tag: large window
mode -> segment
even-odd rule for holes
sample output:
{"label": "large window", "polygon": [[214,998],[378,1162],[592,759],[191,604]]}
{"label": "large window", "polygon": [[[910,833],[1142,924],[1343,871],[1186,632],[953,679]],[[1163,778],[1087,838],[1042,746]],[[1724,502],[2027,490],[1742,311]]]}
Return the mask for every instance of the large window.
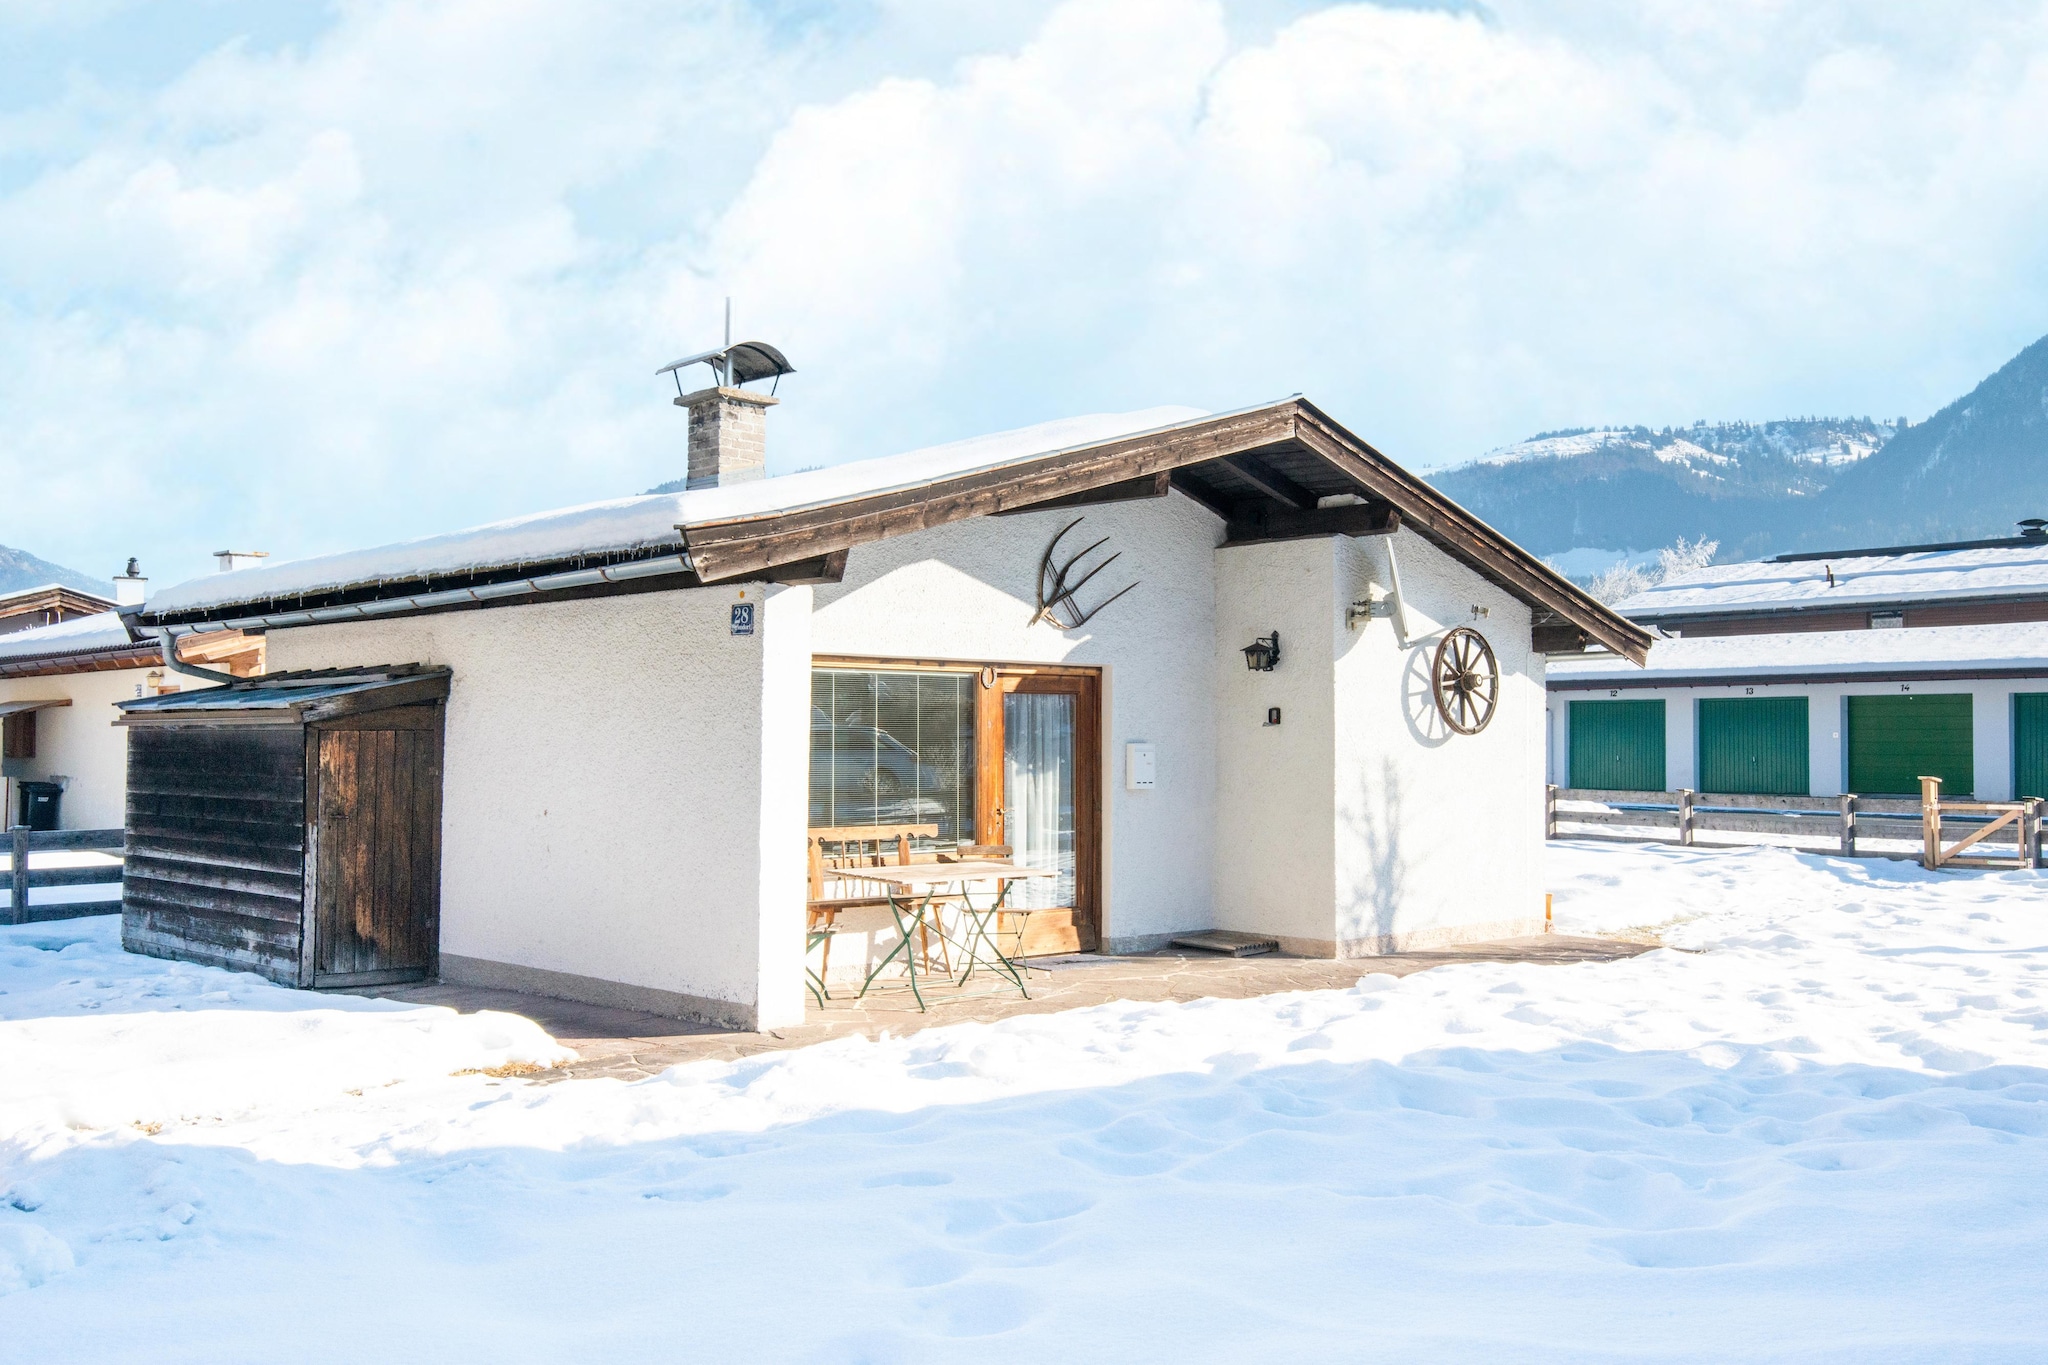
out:
{"label": "large window", "polygon": [[975,841],[975,674],[819,668],[813,672],[809,822],[813,828],[872,825],[937,824],[941,842]]}

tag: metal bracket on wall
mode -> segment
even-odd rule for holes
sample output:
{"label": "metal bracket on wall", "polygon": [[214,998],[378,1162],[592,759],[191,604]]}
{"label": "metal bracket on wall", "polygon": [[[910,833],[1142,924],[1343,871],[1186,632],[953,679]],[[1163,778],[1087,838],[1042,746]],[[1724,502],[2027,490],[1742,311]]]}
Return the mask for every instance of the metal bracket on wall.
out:
{"label": "metal bracket on wall", "polygon": [[1346,629],[1357,629],[1359,621],[1389,616],[1393,621],[1399,645],[1404,649],[1409,645],[1409,632],[1404,609],[1397,562],[1393,542],[1389,539],[1386,543],[1391,584],[1391,590],[1385,595],[1354,602],[1346,609]]}

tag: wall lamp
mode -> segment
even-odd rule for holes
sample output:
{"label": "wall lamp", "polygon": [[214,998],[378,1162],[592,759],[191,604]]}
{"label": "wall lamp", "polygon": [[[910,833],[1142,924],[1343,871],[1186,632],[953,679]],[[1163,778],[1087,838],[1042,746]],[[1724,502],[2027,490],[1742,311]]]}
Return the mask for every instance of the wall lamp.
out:
{"label": "wall lamp", "polygon": [[1261,672],[1269,672],[1275,669],[1281,657],[1281,649],[1277,629],[1266,637],[1256,638],[1253,643],[1243,648],[1248,670]]}

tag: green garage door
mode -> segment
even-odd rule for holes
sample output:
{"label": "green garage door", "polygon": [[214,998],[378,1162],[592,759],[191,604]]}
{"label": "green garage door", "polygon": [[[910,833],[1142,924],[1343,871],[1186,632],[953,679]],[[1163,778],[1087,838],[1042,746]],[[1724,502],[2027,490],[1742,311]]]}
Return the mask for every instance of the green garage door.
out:
{"label": "green garage door", "polygon": [[1919,794],[1921,776],[1939,776],[1944,796],[1965,796],[1974,793],[1972,698],[1967,694],[1907,694],[1848,698],[1849,758],[1849,790],[1865,794]]}
{"label": "green garage door", "polygon": [[1665,702],[1658,700],[1573,701],[1569,706],[1569,749],[1570,785],[1575,788],[1662,791],[1665,787]]}
{"label": "green garage door", "polygon": [[1809,730],[1808,698],[1802,697],[1702,699],[1698,704],[1698,790],[1711,793],[1805,795],[1810,793],[1808,754]]}
{"label": "green garage door", "polygon": [[2048,797],[2048,693],[2014,695],[2014,762],[2015,794],[2017,798]]}

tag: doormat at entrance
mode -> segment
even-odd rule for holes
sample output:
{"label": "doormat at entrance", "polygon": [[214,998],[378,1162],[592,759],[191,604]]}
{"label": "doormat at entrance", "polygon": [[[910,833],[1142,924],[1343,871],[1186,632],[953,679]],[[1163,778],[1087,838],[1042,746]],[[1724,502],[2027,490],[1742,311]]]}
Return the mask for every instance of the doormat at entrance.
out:
{"label": "doormat at entrance", "polygon": [[1276,938],[1231,931],[1204,931],[1172,938],[1170,946],[1240,957],[1276,952],[1280,945]]}

